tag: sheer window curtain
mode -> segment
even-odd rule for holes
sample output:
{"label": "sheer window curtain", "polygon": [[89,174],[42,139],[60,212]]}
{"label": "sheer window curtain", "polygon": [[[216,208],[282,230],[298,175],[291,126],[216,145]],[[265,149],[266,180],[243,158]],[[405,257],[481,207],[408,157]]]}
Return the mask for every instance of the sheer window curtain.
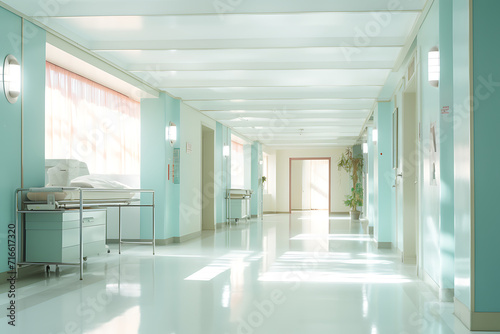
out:
{"label": "sheer window curtain", "polygon": [[46,62],[46,159],[76,159],[86,162],[92,174],[117,174],[140,175],[140,104],[133,100],[117,92],[55,65]]}

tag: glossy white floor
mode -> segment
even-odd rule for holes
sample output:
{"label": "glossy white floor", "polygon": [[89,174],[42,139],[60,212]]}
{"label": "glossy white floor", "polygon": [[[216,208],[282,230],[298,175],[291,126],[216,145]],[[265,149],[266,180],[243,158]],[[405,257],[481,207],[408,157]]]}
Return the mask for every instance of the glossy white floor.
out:
{"label": "glossy white floor", "polygon": [[329,218],[325,212],[305,212],[288,215],[266,215],[263,221],[254,221],[211,233],[204,233],[203,237],[182,244],[159,247],[157,256],[152,257],[149,246],[126,246],[121,256],[117,255],[115,246],[111,254],[89,259],[83,281],[78,281],[75,268],[64,267],[58,277],[53,271],[48,278],[43,273],[36,277],[22,278],[17,285],[17,328],[9,327],[4,315],[8,300],[5,283],[0,286],[0,303],[3,310],[0,327],[0,333],[131,333],[200,334],[321,333],[405,334],[416,333],[469,333],[453,315],[453,304],[440,303],[426,285],[416,278],[414,268],[401,264],[393,251],[377,249],[361,223],[351,223],[347,217]]}

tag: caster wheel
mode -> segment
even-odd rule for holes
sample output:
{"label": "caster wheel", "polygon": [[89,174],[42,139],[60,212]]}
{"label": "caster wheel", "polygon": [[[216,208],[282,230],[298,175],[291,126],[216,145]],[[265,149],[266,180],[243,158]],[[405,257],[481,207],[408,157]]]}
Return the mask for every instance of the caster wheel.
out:
{"label": "caster wheel", "polygon": [[110,250],[108,248],[107,253],[110,254]]}

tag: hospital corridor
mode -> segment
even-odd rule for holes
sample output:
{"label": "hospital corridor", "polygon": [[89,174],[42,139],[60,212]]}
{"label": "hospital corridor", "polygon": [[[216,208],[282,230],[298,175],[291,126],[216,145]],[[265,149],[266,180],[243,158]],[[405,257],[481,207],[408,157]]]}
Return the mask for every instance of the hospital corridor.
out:
{"label": "hospital corridor", "polygon": [[500,333],[500,227],[496,212],[498,197],[500,75],[499,0],[0,0],[0,334],[27,334],[445,334]]}

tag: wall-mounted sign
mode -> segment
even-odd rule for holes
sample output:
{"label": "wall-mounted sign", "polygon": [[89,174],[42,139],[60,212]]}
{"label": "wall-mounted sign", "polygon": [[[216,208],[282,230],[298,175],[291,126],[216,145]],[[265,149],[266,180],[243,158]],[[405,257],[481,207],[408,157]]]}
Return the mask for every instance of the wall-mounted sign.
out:
{"label": "wall-mounted sign", "polygon": [[444,115],[446,115],[450,113],[450,107],[448,106],[443,106],[441,110],[441,114]]}
{"label": "wall-mounted sign", "polygon": [[187,142],[186,145],[186,152],[187,154],[191,154],[192,152],[192,143]]}

